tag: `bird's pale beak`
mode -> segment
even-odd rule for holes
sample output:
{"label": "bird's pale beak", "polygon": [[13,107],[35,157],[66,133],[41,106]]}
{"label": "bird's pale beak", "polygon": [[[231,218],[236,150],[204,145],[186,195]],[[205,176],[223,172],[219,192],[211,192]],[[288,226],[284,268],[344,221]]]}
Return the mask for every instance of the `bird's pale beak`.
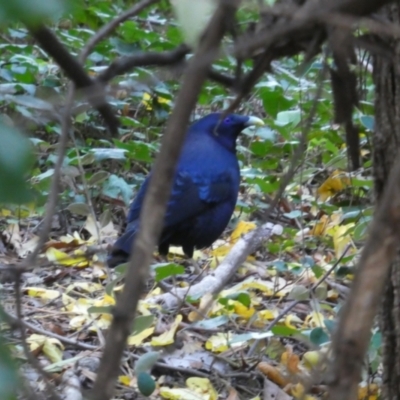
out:
{"label": "bird's pale beak", "polygon": [[259,118],[254,116],[250,116],[248,120],[245,124],[245,126],[264,126],[265,124],[262,119]]}

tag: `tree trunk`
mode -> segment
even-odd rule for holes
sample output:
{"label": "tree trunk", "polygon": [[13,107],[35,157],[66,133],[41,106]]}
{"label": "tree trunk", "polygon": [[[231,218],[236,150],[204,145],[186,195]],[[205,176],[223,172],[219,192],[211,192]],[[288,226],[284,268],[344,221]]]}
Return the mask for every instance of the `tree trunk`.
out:
{"label": "tree trunk", "polygon": [[[396,157],[400,157],[400,41],[391,43],[396,55],[394,61],[377,57],[374,61],[374,80],[376,87],[375,112],[375,130],[373,138],[373,157],[375,190],[377,201],[379,202],[391,168]],[[395,400],[400,399],[400,256],[392,266],[386,289],[383,296],[381,318],[383,362],[383,398],[387,400]],[[400,25],[400,12],[399,3],[385,7],[382,16]]]}

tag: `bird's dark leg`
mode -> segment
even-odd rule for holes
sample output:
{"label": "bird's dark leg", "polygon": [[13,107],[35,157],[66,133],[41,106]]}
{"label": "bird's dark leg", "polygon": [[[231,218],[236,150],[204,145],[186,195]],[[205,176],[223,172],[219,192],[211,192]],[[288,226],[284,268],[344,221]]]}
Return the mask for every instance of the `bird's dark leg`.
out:
{"label": "bird's dark leg", "polygon": [[191,266],[192,266],[195,274],[200,274],[202,271],[200,264],[193,258],[194,251],[194,247],[190,246],[183,246],[183,251],[187,259],[186,259],[190,267]]}

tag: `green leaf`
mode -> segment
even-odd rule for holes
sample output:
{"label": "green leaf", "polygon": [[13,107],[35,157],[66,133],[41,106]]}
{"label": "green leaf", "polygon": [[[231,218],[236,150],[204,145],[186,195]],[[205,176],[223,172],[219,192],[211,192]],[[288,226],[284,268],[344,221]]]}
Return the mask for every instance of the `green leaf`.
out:
{"label": "green leaf", "polygon": [[321,345],[330,341],[330,339],[326,332],[320,327],[317,327],[310,332],[309,338],[312,344],[319,345],[317,346]]}
{"label": "green leaf", "polygon": [[300,332],[299,330],[295,329],[285,326],[281,326],[277,325],[272,328],[271,331],[274,335],[281,336],[289,336],[297,334],[301,333]]}
{"label": "green leaf", "polygon": [[214,329],[222,325],[223,325],[229,321],[229,319],[226,315],[223,315],[209,319],[195,322],[191,324],[192,327],[196,327],[206,329]]}
{"label": "green leaf", "polygon": [[91,149],[91,153],[93,153],[96,161],[100,161],[112,159],[115,160],[125,160],[126,158],[126,152],[124,149],[106,148],[93,148],[95,149]]}
{"label": "green leaf", "polygon": [[103,186],[102,191],[104,195],[113,198],[117,199],[122,198],[127,206],[129,204],[133,193],[131,186],[122,178],[113,174],[104,182]]}
{"label": "green leaf", "polygon": [[370,341],[370,347],[376,350],[379,350],[382,346],[382,336],[381,332],[378,331],[373,334]]}
{"label": "green leaf", "polygon": [[69,205],[68,204],[67,210],[71,212],[73,214],[84,216],[86,216],[90,214],[90,208],[87,204],[83,203],[73,203]]}
{"label": "green leaf", "polygon": [[155,272],[155,278],[156,282],[158,282],[169,277],[179,275],[184,273],[185,272],[185,268],[181,265],[173,263],[162,263],[154,265],[153,264],[152,268]]}
{"label": "green leaf", "polygon": [[279,126],[285,126],[289,124],[296,126],[301,120],[301,113],[299,109],[295,110],[292,110],[280,112],[277,115],[277,119],[275,120],[275,124]]}
{"label": "green leaf", "polygon": [[134,370],[136,374],[147,371],[151,370],[151,369],[158,360],[160,356],[160,353],[155,351],[151,351],[144,354],[136,361]]}
{"label": "green leaf", "polygon": [[291,219],[295,219],[301,217],[303,215],[302,211],[298,210],[294,210],[288,213],[284,213],[283,215],[288,218]]}
{"label": "green leaf", "polygon": [[309,289],[301,285],[295,285],[290,293],[289,292],[288,299],[298,300],[302,301],[303,300],[308,300],[309,298]]}
{"label": "green leaf", "polygon": [[324,324],[326,327],[329,333],[332,335],[337,326],[337,322],[332,320],[326,319],[324,319]]}
{"label": "green leaf", "polygon": [[150,396],[154,391],[156,387],[156,384],[154,380],[149,373],[145,372],[141,372],[137,374],[137,380],[138,388],[141,394],[145,396]]}
{"label": "green leaf", "polygon": [[214,0],[203,0],[198,2],[194,2],[185,0],[171,0],[174,12],[182,31],[186,43],[193,47],[196,47],[199,39],[207,25],[217,6]]}
{"label": "green leaf", "polygon": [[245,307],[249,307],[251,303],[251,299],[249,294],[246,292],[236,292],[238,293],[233,293],[228,295],[223,298],[227,299],[236,300],[243,304]]}
{"label": "green leaf", "polygon": [[88,179],[87,184],[90,186],[94,186],[104,182],[109,176],[109,173],[106,171],[99,171],[95,173]]}
{"label": "green leaf", "polygon": [[363,126],[370,131],[374,131],[375,121],[374,116],[367,115],[363,115],[360,117],[360,121]]}
{"label": "green leaf", "polygon": [[26,179],[33,161],[31,144],[29,140],[17,130],[0,122],[0,203],[23,203],[32,200],[32,192],[28,187]]}
{"label": "green leaf", "polygon": [[4,0],[0,0],[0,21],[7,22],[20,20],[30,24],[38,23],[39,22],[46,18],[59,18],[66,11],[71,9],[71,5],[73,5],[74,1],[58,0],[31,0],[27,1],[23,0],[16,0],[10,1]]}
{"label": "green leaf", "polygon": [[132,334],[136,335],[148,328],[151,327],[155,319],[155,315],[143,315],[141,316],[137,316],[134,320],[133,325]]}
{"label": "green leaf", "polygon": [[87,309],[88,313],[93,314],[112,314],[112,309],[113,311],[114,306],[108,305],[110,306],[92,306]]}
{"label": "green leaf", "polygon": [[[0,335],[0,378],[1,398],[5,400],[15,400],[17,397],[17,393],[21,383],[20,381],[18,367],[11,353],[10,348],[10,344],[5,341],[2,335]],[[4,322],[5,318],[5,314],[3,309],[0,305],[0,321]]]}
{"label": "green leaf", "polygon": [[[262,100],[265,111],[270,115],[274,117],[280,112],[286,110],[295,104],[295,102],[288,99],[284,96],[283,89],[277,85],[273,87],[261,87],[258,92]],[[264,83],[260,82],[257,86],[259,87]]]}

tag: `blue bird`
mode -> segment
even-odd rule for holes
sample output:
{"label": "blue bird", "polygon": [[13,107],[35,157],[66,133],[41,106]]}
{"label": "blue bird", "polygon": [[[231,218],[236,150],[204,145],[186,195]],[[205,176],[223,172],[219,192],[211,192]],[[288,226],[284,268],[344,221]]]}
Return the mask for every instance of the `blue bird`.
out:
{"label": "blue bird", "polygon": [[[252,125],[264,125],[263,121],[259,118],[232,114],[221,120],[222,113],[212,113],[194,122],[189,128],[177,167],[169,200],[167,206],[163,229],[158,244],[158,248],[161,255],[167,255],[170,245],[181,246],[186,256],[192,258],[195,248],[205,248],[210,246],[222,233],[228,224],[236,204],[239,190],[240,178],[240,172],[236,152],[236,139],[243,129]],[[149,180],[148,176],[130,207],[125,231],[114,244],[108,259],[108,266],[114,267],[128,260],[135,234],[138,230],[139,217]]]}

